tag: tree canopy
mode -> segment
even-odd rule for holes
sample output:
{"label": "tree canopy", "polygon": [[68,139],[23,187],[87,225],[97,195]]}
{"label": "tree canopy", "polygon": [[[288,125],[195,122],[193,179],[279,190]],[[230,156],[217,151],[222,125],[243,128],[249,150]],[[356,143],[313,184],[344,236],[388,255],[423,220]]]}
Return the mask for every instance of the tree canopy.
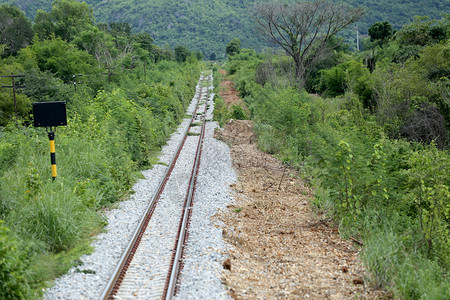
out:
{"label": "tree canopy", "polygon": [[378,22],[374,24],[369,28],[368,32],[371,39],[371,41],[378,41],[382,43],[386,42],[393,34],[393,30],[392,26],[389,22],[385,21],[381,22]]}
{"label": "tree canopy", "polygon": [[185,62],[190,53],[189,49],[186,46],[182,45],[177,45],[174,50],[175,58],[178,62]]}
{"label": "tree canopy", "polygon": [[238,38],[234,38],[227,44],[226,49],[226,54],[228,55],[232,55],[239,54],[241,47],[241,40]]}
{"label": "tree canopy", "polygon": [[28,20],[23,12],[15,6],[5,5],[0,5],[0,46],[1,44],[5,45],[5,49],[3,51],[5,55],[16,54],[20,49],[25,47],[30,44],[33,34],[33,33],[30,21]]}
{"label": "tree canopy", "polygon": [[[163,0],[143,1],[131,0],[127,1],[119,0],[84,0],[87,4],[92,5],[96,21],[106,23],[129,23],[132,27],[134,32],[147,32],[151,34],[158,46],[162,47],[167,43],[172,48],[180,44],[185,45],[195,51],[201,50],[207,57],[214,52],[218,58],[222,58],[227,44],[233,37],[239,37],[242,42],[242,47],[260,50],[267,46],[265,42],[253,33],[253,22],[249,16],[249,10],[257,0],[229,0],[225,1],[215,0],[204,1],[198,0],[183,1],[173,0]],[[360,5],[367,8],[367,15],[358,22],[358,27],[361,33],[365,34],[372,23],[387,21],[397,30],[411,21],[412,17],[416,15],[426,15],[435,19],[440,18],[442,12],[448,11],[448,0],[407,1],[369,0],[347,0],[341,1],[352,6]],[[15,1],[7,0],[0,0],[0,3],[16,3],[26,14],[29,19],[37,19],[36,11],[40,9],[47,12],[51,10],[53,0],[19,0]],[[353,41],[354,35],[349,32],[343,33],[348,41]],[[293,3],[295,0],[285,0],[284,2]]]}
{"label": "tree canopy", "polygon": [[260,3],[255,5],[254,12],[254,19],[257,25],[257,28],[261,35],[269,41],[281,47],[288,55],[292,57],[295,63],[295,76],[298,80],[300,86],[303,86],[311,71],[315,65],[324,59],[332,46],[329,43],[330,39],[343,29],[360,19],[364,13],[363,8],[352,8],[341,3],[335,3],[322,0],[317,0],[309,2],[299,2],[291,4],[279,3]]}
{"label": "tree canopy", "polygon": [[74,37],[89,25],[94,25],[94,19],[92,7],[84,2],[79,2],[75,0],[55,0],[52,4],[52,8],[49,14],[42,10],[37,11],[34,27],[35,33],[36,31],[41,38],[47,38],[54,34],[67,41],[71,41]]}

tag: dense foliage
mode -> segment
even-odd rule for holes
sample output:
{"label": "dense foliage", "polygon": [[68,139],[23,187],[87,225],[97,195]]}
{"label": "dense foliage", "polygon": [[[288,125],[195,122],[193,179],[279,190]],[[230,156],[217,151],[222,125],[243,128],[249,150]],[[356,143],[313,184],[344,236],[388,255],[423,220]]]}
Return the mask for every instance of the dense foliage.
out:
{"label": "dense foliage", "polygon": [[[131,0],[127,1],[119,0],[104,1],[98,0],[86,0],[85,3],[92,5],[97,22],[114,23],[129,22],[135,31],[150,33],[158,45],[162,46],[168,43],[172,48],[178,45],[184,45],[195,51],[201,51],[208,59],[213,53],[219,58],[223,57],[225,47],[230,40],[236,37],[240,38],[244,48],[262,49],[267,44],[253,32],[253,23],[250,11],[255,2],[270,2],[266,0],[259,1],[251,0],[231,0],[225,1],[213,0],[207,1],[193,0],[187,1],[165,0]],[[345,2],[355,7],[360,5],[368,9],[367,17],[357,24],[361,33],[366,33],[371,24],[381,21],[388,21],[397,29],[411,21],[415,15],[426,15],[436,19],[440,18],[441,13],[448,11],[449,4],[448,0],[406,1],[397,1],[393,4],[391,1],[347,0]],[[25,12],[29,18],[34,18],[38,9],[50,11],[53,0],[40,0],[36,1],[20,0],[0,0],[0,3],[15,3]],[[346,34],[349,39],[356,40],[356,36],[353,31]],[[291,0],[285,2],[296,2]]]}
{"label": "dense foliage", "polygon": [[[14,104],[11,88],[0,88],[0,282],[0,298],[31,298],[39,295],[45,282],[64,272],[76,263],[79,256],[89,251],[89,238],[103,229],[104,221],[99,211],[126,196],[140,169],[156,164],[155,155],[182,118],[193,93],[203,57],[220,58],[226,50],[228,57],[228,72],[235,77],[237,87],[249,108],[249,112],[237,105],[229,108],[217,99],[218,120],[252,117],[255,121],[261,148],[282,158],[285,163],[297,166],[318,190],[315,205],[327,210],[341,225],[342,232],[364,239],[364,259],[370,271],[372,285],[389,289],[402,298],[421,298],[444,299],[449,297],[449,160],[448,155],[450,119],[449,97],[450,51],[448,16],[438,21],[423,16],[399,29],[411,16],[403,12],[420,8],[420,13],[435,17],[448,6],[446,1],[428,1],[426,9],[420,4],[369,2],[368,6],[382,5],[386,16],[370,27],[371,38],[363,42],[363,53],[349,53],[338,38],[330,40],[336,50],[312,69],[305,85],[307,91],[321,96],[311,96],[294,88],[295,70],[292,59],[269,51],[262,55],[247,47],[261,48],[264,42],[249,30],[251,21],[247,9],[254,1],[203,2],[149,1],[86,1],[89,5],[75,0],[35,1],[0,1],[16,3],[26,10],[28,16],[35,15],[33,23],[16,6],[0,5],[0,75],[23,74],[16,78],[17,92]],[[58,178],[52,183],[50,175],[47,134],[45,130],[31,127],[31,102],[67,101],[69,126],[57,128],[56,135]],[[11,86],[11,78],[1,77],[0,85]]]}
{"label": "dense foliage", "polygon": [[[363,259],[370,273],[368,280],[373,287],[388,289],[399,299],[446,299],[450,297],[450,230],[450,216],[449,101],[449,64],[450,42],[449,20],[436,21],[425,18],[419,18],[401,29],[390,38],[390,34],[382,34],[376,39],[366,41],[367,51],[352,54],[342,51],[330,56],[306,88],[310,91],[321,95],[312,95],[293,87],[294,66],[288,57],[273,55],[270,51],[261,56],[245,48],[231,58],[227,64],[228,74],[233,74],[236,86],[249,109],[258,135],[258,144],[262,150],[274,154],[287,164],[297,167],[308,182],[316,187],[315,205],[326,212],[339,224],[340,232],[345,236],[351,236],[363,242]],[[416,51],[401,61],[397,59],[406,47],[414,46]]]}
{"label": "dense foliage", "polygon": [[[100,232],[105,224],[101,211],[127,196],[132,185],[140,175],[139,170],[156,164],[157,153],[184,116],[185,109],[192,98],[201,68],[197,54],[184,47],[186,59],[176,62],[173,50],[156,47],[147,34],[133,34],[127,24],[94,25],[90,8],[75,1],[57,0],[50,13],[41,12],[41,24],[34,23],[34,29],[48,27],[16,50],[15,44],[7,44],[0,60],[1,75],[20,74],[25,77],[15,77],[16,91],[16,106],[11,88],[0,88],[0,299],[27,299],[39,297],[45,284],[78,263],[78,257],[90,251],[89,244],[91,237]],[[31,102],[67,101],[68,126],[56,128],[56,153],[58,172],[56,181],[51,181],[48,139],[46,129],[32,127]],[[26,18],[14,8],[0,5],[0,12],[9,12],[17,18]],[[0,78],[0,85],[11,86],[11,77]]]}

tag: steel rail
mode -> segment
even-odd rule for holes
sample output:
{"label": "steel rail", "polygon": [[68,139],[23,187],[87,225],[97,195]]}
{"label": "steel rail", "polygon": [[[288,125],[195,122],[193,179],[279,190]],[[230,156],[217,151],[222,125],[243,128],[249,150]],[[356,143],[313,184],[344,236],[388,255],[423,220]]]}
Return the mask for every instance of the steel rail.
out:
{"label": "steel rail", "polygon": [[178,236],[175,243],[174,250],[174,254],[173,254],[163,294],[162,299],[169,300],[174,296],[179,275],[181,269],[182,259],[185,244],[187,239],[189,223],[192,210],[192,206],[200,163],[204,139],[205,135],[207,107],[209,92],[206,98],[203,118],[203,122],[199,140],[197,147],[194,165],[191,174],[190,182],[188,188],[182,215],[180,221],[179,229],[177,234]]}
{"label": "steel rail", "polygon": [[177,150],[157,189],[153,195],[151,200],[132,238],[115,269],[113,274],[107,284],[105,289],[100,298],[101,299],[114,299],[115,294],[116,295],[130,263],[133,258],[135,252],[139,245],[141,239],[150,220],[159,198],[168,180],[185,142],[190,128],[196,117],[197,109],[201,99],[203,87],[200,87],[200,91],[196,108],[194,109],[190,123],[184,133],[183,139],[179,143]]}

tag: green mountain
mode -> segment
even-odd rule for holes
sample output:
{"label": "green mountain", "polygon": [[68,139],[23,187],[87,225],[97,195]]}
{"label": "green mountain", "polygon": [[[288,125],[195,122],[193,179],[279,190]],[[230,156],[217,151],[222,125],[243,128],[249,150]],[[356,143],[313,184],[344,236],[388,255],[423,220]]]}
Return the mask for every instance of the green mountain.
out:
{"label": "green mountain", "polygon": [[233,0],[229,1],[211,0],[206,1],[198,0],[186,0],[182,1],[176,0],[132,0],[128,1],[114,0],[108,1],[90,0],[86,2],[93,4],[95,15],[98,21],[109,22],[129,22],[135,30],[149,32],[160,47],[167,43],[173,48],[177,45],[186,45],[192,50],[203,52],[207,58],[212,52],[219,56],[224,53],[226,44],[232,39],[237,37],[241,39],[243,47],[261,48],[264,44],[263,40],[259,40],[251,30],[251,20],[248,16],[248,7],[253,4],[255,0]]}
{"label": "green mountain", "polygon": [[[214,53],[219,57],[223,55],[227,43],[233,38],[241,38],[243,48],[261,49],[265,44],[252,29],[251,8],[256,0],[211,0],[205,1],[197,0],[86,0],[85,2],[92,5],[97,22],[127,22],[132,25],[134,31],[150,33],[158,46],[170,45],[173,49],[176,45],[184,45],[195,51],[201,50],[207,58]],[[396,1],[384,0],[346,0],[350,5],[367,7],[368,11],[367,17],[358,24],[361,33],[366,33],[369,26],[378,21],[388,21],[397,29],[408,23],[417,15],[428,16],[435,19],[440,19],[442,13],[449,13],[450,0],[400,0]],[[0,0],[0,3],[16,3],[32,20],[38,8],[49,11],[53,0]]]}

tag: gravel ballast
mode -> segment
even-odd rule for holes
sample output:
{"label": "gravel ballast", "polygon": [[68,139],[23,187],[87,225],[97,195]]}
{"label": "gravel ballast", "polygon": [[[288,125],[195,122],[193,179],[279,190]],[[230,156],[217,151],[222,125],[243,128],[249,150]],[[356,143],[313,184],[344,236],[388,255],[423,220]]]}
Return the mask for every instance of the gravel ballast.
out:
{"label": "gravel ballast", "polygon": [[[236,174],[232,168],[229,148],[222,142],[218,141],[213,138],[214,129],[218,126],[215,122],[207,122],[205,141],[198,178],[188,243],[185,253],[185,261],[178,297],[180,299],[229,299],[224,286],[220,280],[222,270],[223,254],[226,245],[222,238],[222,230],[216,227],[211,218],[219,209],[224,208],[233,201],[228,186],[236,180]],[[45,291],[44,299],[98,299],[102,293],[120,258],[134,232],[143,213],[167,167],[159,164],[150,169],[142,172],[145,178],[136,183],[133,188],[134,193],[129,200],[121,202],[118,208],[110,210],[105,213],[108,223],[105,233],[99,234],[92,245],[95,249],[91,255],[86,255],[80,258],[82,264],[76,267],[71,268],[68,273],[55,280],[54,285]],[[163,148],[159,159],[162,164],[169,164],[190,121],[186,118]],[[186,113],[192,113],[198,98],[199,86],[197,92]],[[207,119],[212,119],[213,104],[209,106]]]}

